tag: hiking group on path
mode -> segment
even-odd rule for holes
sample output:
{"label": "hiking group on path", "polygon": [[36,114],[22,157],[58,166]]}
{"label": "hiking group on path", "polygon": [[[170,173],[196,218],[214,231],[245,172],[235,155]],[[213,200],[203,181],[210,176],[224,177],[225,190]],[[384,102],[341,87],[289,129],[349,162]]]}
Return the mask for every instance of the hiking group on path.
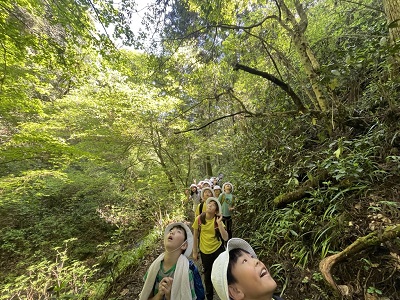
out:
{"label": "hiking group on path", "polygon": [[[190,222],[177,222],[169,224],[164,230],[164,252],[155,259],[149,268],[145,276],[140,300],[212,300],[214,296],[214,289],[221,300],[244,300],[249,299],[272,300],[284,300],[277,296],[273,295],[277,285],[265,266],[258,258],[251,246],[243,239],[232,237],[232,221],[233,213],[237,201],[233,193],[233,186],[230,182],[226,182],[220,187],[220,177],[213,177],[197,183],[193,183],[187,191],[187,199],[193,203],[194,220],[191,224],[193,231],[189,228]],[[202,266],[204,283],[196,266],[189,257]]]}

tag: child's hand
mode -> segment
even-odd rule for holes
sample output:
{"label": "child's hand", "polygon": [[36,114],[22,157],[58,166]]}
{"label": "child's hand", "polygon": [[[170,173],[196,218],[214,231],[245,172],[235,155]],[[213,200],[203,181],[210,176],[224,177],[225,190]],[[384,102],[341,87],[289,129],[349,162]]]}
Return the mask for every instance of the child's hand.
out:
{"label": "child's hand", "polygon": [[170,299],[172,286],[173,280],[174,279],[170,277],[166,277],[162,279],[159,285],[159,291],[161,294],[166,296],[166,299]]}
{"label": "child's hand", "polygon": [[217,217],[216,221],[219,226],[222,221],[222,217],[223,219],[222,215],[217,215]]}

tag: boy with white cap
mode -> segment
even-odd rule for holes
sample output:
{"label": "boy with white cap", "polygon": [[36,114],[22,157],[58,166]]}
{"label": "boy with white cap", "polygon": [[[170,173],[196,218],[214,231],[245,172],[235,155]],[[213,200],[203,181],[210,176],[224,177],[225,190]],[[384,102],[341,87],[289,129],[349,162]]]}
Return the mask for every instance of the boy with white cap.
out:
{"label": "boy with white cap", "polygon": [[151,265],[145,276],[145,282],[140,296],[140,300],[192,300],[196,299],[192,270],[190,270],[188,258],[192,252],[193,246],[193,236],[191,231],[187,225],[181,222],[177,222],[168,225],[164,232],[164,242],[165,252],[160,255]]}
{"label": "boy with white cap", "polygon": [[276,282],[272,278],[264,264],[258,260],[257,256],[251,246],[245,240],[238,238],[233,238],[228,241],[226,251],[220,254],[213,264],[211,278],[214,287],[221,300],[248,300],[252,299],[267,300],[275,299],[276,300],[284,300],[273,294],[277,286]]}

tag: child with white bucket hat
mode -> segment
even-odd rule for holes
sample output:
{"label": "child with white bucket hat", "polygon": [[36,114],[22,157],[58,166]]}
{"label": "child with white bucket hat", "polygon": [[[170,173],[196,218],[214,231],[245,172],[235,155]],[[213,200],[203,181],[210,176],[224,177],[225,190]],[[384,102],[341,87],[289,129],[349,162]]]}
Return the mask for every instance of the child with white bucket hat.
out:
{"label": "child with white bucket hat", "polygon": [[204,266],[204,280],[207,300],[213,300],[213,286],[211,280],[211,272],[213,263],[220,253],[224,252],[224,241],[228,241],[228,234],[222,221],[221,209],[221,205],[217,199],[213,197],[209,197],[206,201],[206,211],[197,216],[192,226],[194,230],[194,234],[193,259],[196,260],[199,258],[199,249],[203,268]]}
{"label": "child with white bucket hat", "polygon": [[188,258],[192,252],[193,246],[193,236],[189,227],[186,224],[179,222],[169,224],[165,229],[164,234],[164,242],[165,252],[155,259],[149,268],[145,276],[145,282],[140,295],[140,300],[159,299],[190,300],[195,300],[196,296],[194,286],[192,270],[190,270]]}
{"label": "child with white bucket hat", "polygon": [[221,300],[247,300],[251,299],[270,300],[284,300],[273,294],[277,286],[276,283],[263,263],[259,261],[253,249],[245,240],[238,238],[233,238],[228,241],[226,251],[220,254],[213,264],[211,278],[214,287]]}

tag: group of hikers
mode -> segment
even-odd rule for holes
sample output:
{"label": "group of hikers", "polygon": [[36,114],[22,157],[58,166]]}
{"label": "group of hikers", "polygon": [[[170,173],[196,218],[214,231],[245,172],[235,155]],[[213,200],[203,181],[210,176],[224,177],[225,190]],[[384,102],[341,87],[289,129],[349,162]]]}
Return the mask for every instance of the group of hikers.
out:
{"label": "group of hikers", "polygon": [[[193,233],[186,222],[177,222],[169,224],[164,230],[164,251],[150,266],[145,276],[145,281],[139,300],[205,300],[212,300],[214,296],[214,289],[221,300],[271,299],[282,300],[280,297],[273,295],[277,285],[265,266],[258,258],[252,247],[244,239],[232,237],[232,216],[235,209],[236,200],[233,194],[233,186],[230,182],[226,182],[220,187],[220,177],[213,177],[191,185],[187,193],[187,199],[193,203],[194,219],[192,223]],[[199,272],[193,261],[197,261],[201,258],[204,279],[205,293]]]}

